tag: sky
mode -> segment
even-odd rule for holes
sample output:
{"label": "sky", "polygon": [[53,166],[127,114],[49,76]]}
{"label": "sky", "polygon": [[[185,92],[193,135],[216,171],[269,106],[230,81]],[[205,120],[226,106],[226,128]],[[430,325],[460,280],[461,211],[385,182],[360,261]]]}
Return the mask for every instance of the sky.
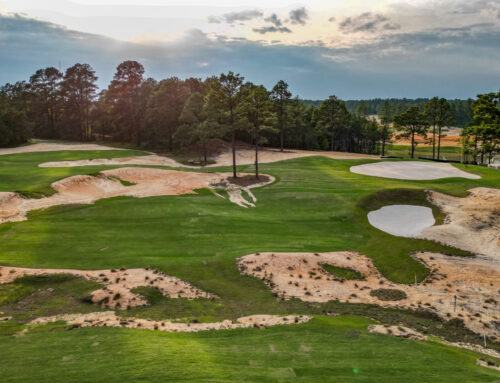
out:
{"label": "sky", "polygon": [[272,87],[280,78],[289,83],[293,93],[303,98],[320,99],[333,95],[346,99],[359,99],[395,97],[428,97],[467,98],[483,92],[498,91],[500,85],[500,0],[310,0],[304,1],[220,0],[0,0],[0,84],[28,79],[37,69],[50,66],[63,70],[77,62],[88,63],[95,69],[101,87],[107,87],[119,62],[130,59],[140,61],[146,69],[146,75],[159,79],[174,76],[184,78],[193,76],[202,78],[231,70],[242,74],[250,81]]}

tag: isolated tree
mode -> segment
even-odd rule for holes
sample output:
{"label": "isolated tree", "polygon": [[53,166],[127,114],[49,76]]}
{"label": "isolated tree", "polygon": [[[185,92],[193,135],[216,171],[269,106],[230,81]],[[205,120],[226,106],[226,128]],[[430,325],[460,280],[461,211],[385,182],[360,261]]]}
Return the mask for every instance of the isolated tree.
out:
{"label": "isolated tree", "polygon": [[78,137],[82,140],[89,140],[92,136],[90,124],[90,110],[96,95],[97,84],[96,86],[97,77],[94,71],[89,64],[76,64],[66,70],[61,86],[61,90],[64,102],[64,109],[66,117],[66,122],[70,120],[75,122]]}
{"label": "isolated tree", "polygon": [[438,137],[437,150],[437,159],[440,160],[440,152],[442,132],[443,127],[453,124],[454,120],[454,114],[448,101],[443,98],[433,97],[425,106],[424,112],[428,122],[432,128],[432,133],[433,153],[432,158],[436,159],[436,132]]}
{"label": "isolated tree", "polygon": [[288,124],[288,111],[289,101],[292,94],[288,90],[288,84],[281,79],[272,89],[270,97],[274,104],[274,108],[277,116],[277,127],[280,134],[280,149],[283,153],[284,145],[284,134]]}
{"label": "isolated tree", "polygon": [[210,88],[206,100],[206,105],[207,117],[211,123],[218,125],[220,129],[231,136],[232,155],[233,177],[237,178],[236,153],[236,135],[237,131],[247,126],[245,120],[245,115],[242,107],[247,93],[247,89],[243,82],[245,77],[243,77],[230,71],[228,74],[221,74],[217,80],[213,79],[210,83]]}
{"label": "isolated tree", "polygon": [[276,115],[273,110],[274,106],[270,98],[270,94],[263,85],[259,86],[252,86],[244,104],[244,108],[247,114],[254,143],[255,151],[255,174],[256,178],[259,178],[258,157],[259,146],[265,143],[267,139],[262,135],[265,131],[275,133],[278,131],[273,126],[276,122]]}
{"label": "isolated tree", "polygon": [[57,130],[58,110],[60,107],[60,83],[63,76],[60,71],[52,67],[37,70],[35,74],[30,77],[30,86],[32,98],[31,105],[31,111],[33,114],[33,120],[36,134],[41,137],[52,138],[56,138],[58,134]]}
{"label": "isolated tree", "polygon": [[380,130],[380,136],[382,143],[382,151],[381,155],[385,157],[385,152],[386,142],[390,140],[392,136],[392,132],[390,126],[393,120],[393,116],[391,104],[389,100],[385,100],[381,107],[379,111],[379,115],[381,123]]}
{"label": "isolated tree", "polygon": [[123,127],[126,138],[130,141],[135,138],[137,146],[140,146],[142,142],[142,134],[140,120],[139,122],[140,87],[143,80],[144,68],[141,64],[136,61],[123,61],[117,68],[116,72],[107,92],[107,96],[113,106],[112,113],[114,120],[116,126]]}
{"label": "isolated tree", "polygon": [[411,158],[414,159],[414,153],[416,145],[415,135],[419,134],[425,136],[426,136],[428,126],[426,120],[425,115],[421,113],[418,106],[412,106],[405,112],[401,114],[394,117],[394,120],[396,127],[400,132],[399,137],[410,138],[411,140]]}

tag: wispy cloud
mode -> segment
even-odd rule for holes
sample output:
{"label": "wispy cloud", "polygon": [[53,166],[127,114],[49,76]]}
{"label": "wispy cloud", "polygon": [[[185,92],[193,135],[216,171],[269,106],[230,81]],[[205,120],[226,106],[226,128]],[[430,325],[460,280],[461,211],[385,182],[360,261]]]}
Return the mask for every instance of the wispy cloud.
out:
{"label": "wispy cloud", "polygon": [[346,33],[367,32],[373,33],[379,30],[395,30],[400,28],[400,25],[393,23],[389,23],[389,18],[381,14],[375,14],[370,12],[366,12],[357,16],[344,18],[339,24],[339,28],[342,32]]}
{"label": "wispy cloud", "polygon": [[307,20],[308,18],[309,20],[309,14],[308,10],[304,7],[300,7],[289,12],[289,18],[292,24],[294,24],[305,25]]}
{"label": "wispy cloud", "polygon": [[292,33],[292,31],[287,27],[278,27],[271,25],[272,26],[268,26],[256,28],[251,29],[255,32],[260,34],[275,33]]}
{"label": "wispy cloud", "polygon": [[212,16],[214,15],[208,17],[208,23],[222,23],[233,24],[237,22],[244,22],[259,18],[263,16],[263,12],[259,10],[256,9],[252,10],[246,10],[238,12],[232,12],[217,16]]}

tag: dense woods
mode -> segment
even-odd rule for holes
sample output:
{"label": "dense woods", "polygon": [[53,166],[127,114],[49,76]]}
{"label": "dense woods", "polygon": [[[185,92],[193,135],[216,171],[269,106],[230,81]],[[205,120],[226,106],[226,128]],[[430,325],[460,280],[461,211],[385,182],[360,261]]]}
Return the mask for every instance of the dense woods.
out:
{"label": "dense woods", "polygon": [[[384,155],[388,143],[393,135],[410,138],[412,143],[412,158],[416,144],[415,135],[429,136],[433,146],[433,158],[440,159],[440,141],[443,127],[459,123],[467,125],[463,142],[468,161],[481,162],[491,159],[498,149],[498,94],[481,95],[477,101],[448,100],[443,99],[343,101],[333,96],[321,102],[304,101],[291,94],[286,83],[281,80],[270,90],[246,81],[244,77],[232,72],[203,79],[193,78],[181,79],[173,77],[159,81],[144,77],[144,67],[136,61],[125,61],[119,65],[109,86],[98,93],[97,76],[89,64],[75,64],[63,73],[52,67],[38,70],[28,80],[4,85],[0,90],[0,146],[9,146],[21,144],[31,138],[111,141],[127,143],[135,146],[174,152],[194,146],[201,148],[203,161],[207,164],[207,143],[213,138],[220,138],[230,142],[234,154],[238,142],[245,142],[255,148],[257,161],[259,148],[263,145],[286,148],[359,152]],[[379,115],[378,121],[372,118],[373,113]]]}

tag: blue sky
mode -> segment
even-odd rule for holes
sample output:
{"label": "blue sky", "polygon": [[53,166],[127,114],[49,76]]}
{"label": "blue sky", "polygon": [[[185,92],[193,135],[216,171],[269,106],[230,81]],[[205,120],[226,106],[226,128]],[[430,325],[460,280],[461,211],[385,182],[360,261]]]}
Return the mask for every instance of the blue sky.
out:
{"label": "blue sky", "polygon": [[30,0],[0,0],[0,83],[27,79],[36,69],[47,66],[59,67],[63,70],[77,62],[88,62],[95,69],[102,87],[106,87],[121,60],[134,59],[144,64],[147,75],[158,79],[171,76],[186,77],[190,76],[203,77],[231,70],[239,72],[252,82],[271,86],[280,79],[287,81],[294,93],[306,98],[320,99],[333,94],[345,99],[383,97],[474,97],[477,93],[499,90],[500,83],[500,0],[448,0],[444,1],[412,0],[370,0],[289,2],[284,0],[247,2],[243,1],[103,0],[46,0],[42,2]]}

